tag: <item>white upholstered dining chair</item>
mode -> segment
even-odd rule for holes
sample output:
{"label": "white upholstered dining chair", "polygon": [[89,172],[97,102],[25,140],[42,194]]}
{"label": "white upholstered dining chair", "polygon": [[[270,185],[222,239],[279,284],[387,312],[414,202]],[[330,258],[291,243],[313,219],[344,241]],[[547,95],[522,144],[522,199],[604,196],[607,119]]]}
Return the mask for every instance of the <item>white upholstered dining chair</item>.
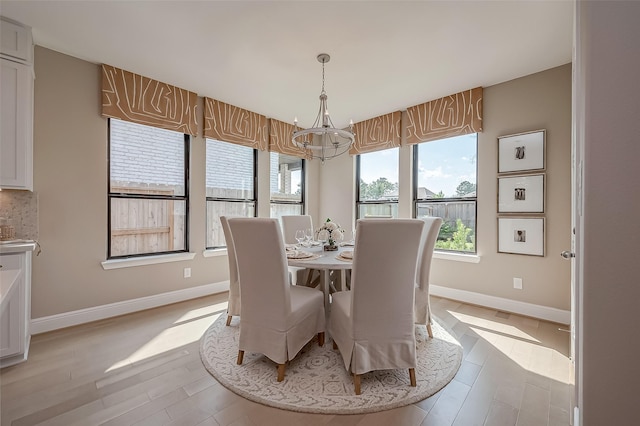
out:
{"label": "white upholstered dining chair", "polygon": [[237,363],[242,364],[245,351],[261,353],[278,365],[277,381],[283,381],[286,362],[294,358],[301,348],[317,334],[320,346],[324,345],[325,319],[323,292],[307,287],[289,285],[286,254],[280,227],[277,219],[257,218],[230,218],[229,223],[234,242],[240,282],[242,318],[240,324],[239,349]]}
{"label": "white upholstered dining chair", "polygon": [[415,386],[416,346],[413,312],[415,280],[418,256],[424,222],[418,219],[360,219],[357,223],[357,229],[353,260],[351,291],[334,292],[330,318],[330,333],[336,347],[340,350],[346,369],[353,374],[355,393],[360,395],[360,375],[369,371],[385,369],[409,369],[410,386]]}
{"label": "white upholstered dining chair", "polygon": [[429,337],[433,338],[429,291],[431,263],[435,245],[443,220],[439,217],[428,217],[422,219],[425,223],[422,235],[416,278],[415,291],[414,318],[415,324],[425,324]]}
{"label": "white upholstered dining chair", "polygon": [[229,326],[233,316],[239,316],[241,312],[240,293],[240,288],[236,258],[235,249],[231,231],[229,227],[227,216],[221,216],[220,219],[227,248],[229,271],[229,279],[230,283],[228,300],[227,317],[226,325]]}
{"label": "white upholstered dining chair", "polygon": [[309,228],[313,230],[312,219],[311,215],[282,215],[281,217],[283,232],[283,236],[286,244],[293,244],[297,243],[295,236],[297,230],[304,230]]}
{"label": "white upholstered dining chair", "polygon": [[[314,232],[312,217],[309,215],[283,215],[281,218],[283,234],[284,240],[286,244],[296,244],[297,242],[295,236],[297,230],[303,230],[310,229]],[[320,271],[292,266],[288,268],[292,275],[292,283],[298,284],[298,277],[301,275],[305,281],[305,285],[309,287],[317,287],[320,283]]]}

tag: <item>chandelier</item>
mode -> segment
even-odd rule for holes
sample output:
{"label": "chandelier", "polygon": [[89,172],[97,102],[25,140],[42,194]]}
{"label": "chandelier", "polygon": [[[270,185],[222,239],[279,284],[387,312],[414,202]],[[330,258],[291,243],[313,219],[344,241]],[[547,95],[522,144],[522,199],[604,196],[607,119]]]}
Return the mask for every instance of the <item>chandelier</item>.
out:
{"label": "chandelier", "polygon": [[319,97],[320,103],[318,114],[312,127],[305,129],[300,129],[298,126],[297,116],[294,121],[294,131],[292,137],[292,142],[298,147],[307,150],[312,158],[319,158],[323,164],[326,159],[330,159],[338,156],[346,152],[355,140],[355,135],[353,131],[353,121],[350,121],[348,130],[335,128],[328,111],[327,102],[327,97],[324,86],[325,82],[324,67],[325,63],[329,62],[330,56],[325,53],[317,55],[317,60],[322,63],[322,90]]}

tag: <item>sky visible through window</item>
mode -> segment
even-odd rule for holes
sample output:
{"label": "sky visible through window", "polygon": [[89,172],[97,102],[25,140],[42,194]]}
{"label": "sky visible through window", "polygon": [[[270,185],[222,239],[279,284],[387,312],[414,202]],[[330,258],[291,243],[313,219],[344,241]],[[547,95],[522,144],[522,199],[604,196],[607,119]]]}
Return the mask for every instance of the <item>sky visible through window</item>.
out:
{"label": "sky visible through window", "polygon": [[455,197],[458,185],[465,180],[476,185],[477,144],[477,134],[470,134],[434,141],[419,144],[418,186],[426,188],[436,194],[442,191],[445,197]]}
{"label": "sky visible through window", "polygon": [[[461,182],[466,181],[476,185],[477,134],[470,134],[434,141],[419,144],[418,186],[426,188],[436,194],[442,191],[446,197],[456,197],[456,189]],[[382,151],[366,154],[366,167],[361,168],[361,179],[368,184],[382,177],[386,178],[393,183],[398,183],[398,149],[389,149]]]}
{"label": "sky visible through window", "polygon": [[291,184],[292,192],[296,192],[301,185],[301,175],[300,171],[296,171],[291,173]]}
{"label": "sky visible through window", "polygon": [[399,151],[397,148],[390,149],[363,154],[360,172],[360,179],[366,183],[369,184],[384,176],[390,183],[398,183]]}

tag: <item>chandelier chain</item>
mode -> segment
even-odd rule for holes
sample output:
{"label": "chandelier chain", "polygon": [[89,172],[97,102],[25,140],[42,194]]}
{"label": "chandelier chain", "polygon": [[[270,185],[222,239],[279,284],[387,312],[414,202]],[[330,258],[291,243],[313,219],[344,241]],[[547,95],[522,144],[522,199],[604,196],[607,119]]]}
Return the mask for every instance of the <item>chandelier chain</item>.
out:
{"label": "chandelier chain", "polygon": [[323,59],[322,64],[322,89],[321,93],[325,93],[325,62]]}

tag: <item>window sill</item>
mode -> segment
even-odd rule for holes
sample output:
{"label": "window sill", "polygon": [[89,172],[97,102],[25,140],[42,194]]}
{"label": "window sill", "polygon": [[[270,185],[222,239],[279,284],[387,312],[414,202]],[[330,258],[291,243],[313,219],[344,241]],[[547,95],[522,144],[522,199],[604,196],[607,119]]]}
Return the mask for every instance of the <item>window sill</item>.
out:
{"label": "window sill", "polygon": [[212,257],[225,256],[228,254],[226,248],[221,248],[219,249],[214,249],[204,250],[202,254],[203,254],[203,257],[207,258]]}
{"label": "window sill", "polygon": [[107,260],[101,263],[104,270],[117,269],[123,268],[165,263],[189,260],[194,259],[196,253],[188,252],[181,253],[132,258],[124,259],[115,259]]}
{"label": "window sill", "polygon": [[449,253],[434,251],[433,258],[436,259],[440,259],[454,261],[470,263],[479,263],[481,258],[477,255],[464,254],[454,253]]}

